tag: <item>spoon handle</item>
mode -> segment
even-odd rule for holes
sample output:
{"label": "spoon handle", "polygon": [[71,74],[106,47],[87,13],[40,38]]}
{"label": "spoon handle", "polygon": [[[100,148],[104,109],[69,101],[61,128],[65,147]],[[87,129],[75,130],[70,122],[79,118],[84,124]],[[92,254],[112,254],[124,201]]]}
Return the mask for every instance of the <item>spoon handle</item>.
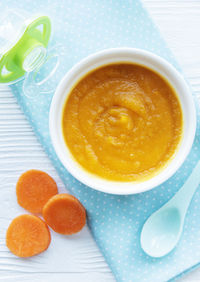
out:
{"label": "spoon handle", "polygon": [[196,166],[193,170],[191,174],[185,183],[182,187],[168,203],[168,204],[172,205],[171,204],[178,206],[180,210],[182,210],[183,213],[186,212],[188,207],[197,188],[200,183],[200,162],[199,160]]}

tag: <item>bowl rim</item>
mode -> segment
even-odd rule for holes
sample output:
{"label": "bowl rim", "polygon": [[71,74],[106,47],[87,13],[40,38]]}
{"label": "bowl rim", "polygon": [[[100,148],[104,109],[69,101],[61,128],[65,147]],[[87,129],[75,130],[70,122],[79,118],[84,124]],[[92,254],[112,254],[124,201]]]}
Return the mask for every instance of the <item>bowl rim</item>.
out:
{"label": "bowl rim", "polygon": [[[68,171],[77,179],[84,184],[96,190],[107,193],[122,195],[135,194],[151,190],[163,183],[167,180],[178,170],[185,160],[189,153],[193,144],[196,130],[196,110],[193,98],[189,87],[184,78],[169,62],[155,54],[142,49],[122,47],[124,48],[115,48],[107,49],[94,53],[83,59],[72,67],[64,76],[57,87],[51,103],[49,115],[49,127],[51,140],[56,153],[61,162]],[[169,161],[163,169],[150,179],[140,182],[133,182],[111,181],[97,176],[84,169],[74,158],[67,147],[62,134],[61,122],[59,127],[57,123],[61,120],[63,107],[74,85],[85,75],[92,70],[113,62],[117,63],[124,61],[123,59],[118,59],[120,56],[125,58],[126,63],[127,62],[133,63],[145,66],[155,71],[163,77],[175,90],[178,86],[182,91],[180,96],[180,92],[176,91],[176,93],[180,101],[184,120],[183,122],[184,128],[183,133],[185,140],[187,146],[183,147],[182,141],[173,159]],[[189,124],[187,135],[187,141],[186,139],[185,124]],[[171,77],[171,79],[165,75],[163,75],[163,72],[167,72]],[[186,108],[189,114],[185,120],[185,114]],[[160,69],[159,71],[155,69],[154,63]],[[137,62],[142,59],[145,63],[139,63]],[[149,63],[153,65],[153,67],[149,67]],[[74,79],[77,75],[80,79]],[[103,63],[104,59],[108,63]],[[183,110],[183,101],[185,105]],[[71,87],[67,86],[71,83]],[[59,103],[61,99],[63,103]],[[74,83],[70,82],[74,80]]]}

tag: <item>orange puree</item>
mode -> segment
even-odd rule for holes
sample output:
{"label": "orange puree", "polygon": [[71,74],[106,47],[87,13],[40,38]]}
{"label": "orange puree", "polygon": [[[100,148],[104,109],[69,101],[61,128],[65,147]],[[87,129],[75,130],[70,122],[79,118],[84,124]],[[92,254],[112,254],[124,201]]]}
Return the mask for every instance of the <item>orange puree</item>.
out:
{"label": "orange puree", "polygon": [[125,63],[107,65],[97,69],[84,76],[73,88],[64,106],[62,121],[63,133],[65,141],[73,156],[80,165],[88,171],[96,175],[109,180],[126,181],[142,181],[152,177],[162,169],[173,156],[180,142],[182,133],[182,111],[177,97],[172,87],[161,77],[153,71],[142,66]]}

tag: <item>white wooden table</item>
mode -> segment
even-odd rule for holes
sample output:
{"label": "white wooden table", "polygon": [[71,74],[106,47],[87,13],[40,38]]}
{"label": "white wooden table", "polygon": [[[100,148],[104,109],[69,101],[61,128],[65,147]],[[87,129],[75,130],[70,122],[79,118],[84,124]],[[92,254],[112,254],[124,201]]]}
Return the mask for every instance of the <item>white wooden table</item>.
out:
{"label": "white wooden table", "polygon": [[[59,235],[54,233],[52,235],[52,244],[46,254],[20,262],[10,254],[5,246],[5,232],[9,221],[15,216],[25,211],[16,204],[15,185],[20,174],[27,169],[35,168],[43,170],[49,173],[57,182],[59,187],[59,191],[66,191],[54,168],[51,164],[37,140],[11,92],[5,88],[0,88],[0,192],[1,190],[0,202],[0,281],[65,281],[110,282],[115,280],[104,259],[99,251],[86,227],[81,233],[66,239]],[[196,95],[200,95],[200,0],[143,0],[144,3],[155,22],[160,29],[165,39],[177,58],[192,86],[193,90]],[[180,281],[200,281],[200,268],[180,279]],[[59,267],[56,263],[59,259]]]}

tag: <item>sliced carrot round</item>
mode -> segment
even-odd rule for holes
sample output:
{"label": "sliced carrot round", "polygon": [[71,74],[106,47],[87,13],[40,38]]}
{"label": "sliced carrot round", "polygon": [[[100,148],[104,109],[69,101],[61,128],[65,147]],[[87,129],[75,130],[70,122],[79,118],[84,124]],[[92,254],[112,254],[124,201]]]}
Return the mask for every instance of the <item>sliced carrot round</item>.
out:
{"label": "sliced carrot round", "polygon": [[48,225],[56,232],[62,234],[68,235],[79,232],[84,226],[86,222],[86,213],[85,209],[78,199],[77,199],[73,196],[69,194],[58,194],[54,196],[45,204],[45,205],[43,209],[43,217]]}
{"label": "sliced carrot round", "polygon": [[33,215],[24,214],[17,217],[11,222],[7,230],[6,239],[6,245],[14,255],[21,257],[28,257],[33,256],[42,252],[47,249],[50,243],[51,239],[50,233],[47,224],[42,220],[38,217]]}
{"label": "sliced carrot round", "polygon": [[56,183],[48,174],[42,171],[36,170],[29,170],[22,174],[19,179],[16,186],[17,202],[18,200],[19,205],[30,212],[35,213],[41,213],[44,205],[50,198],[58,193],[58,191]]}

